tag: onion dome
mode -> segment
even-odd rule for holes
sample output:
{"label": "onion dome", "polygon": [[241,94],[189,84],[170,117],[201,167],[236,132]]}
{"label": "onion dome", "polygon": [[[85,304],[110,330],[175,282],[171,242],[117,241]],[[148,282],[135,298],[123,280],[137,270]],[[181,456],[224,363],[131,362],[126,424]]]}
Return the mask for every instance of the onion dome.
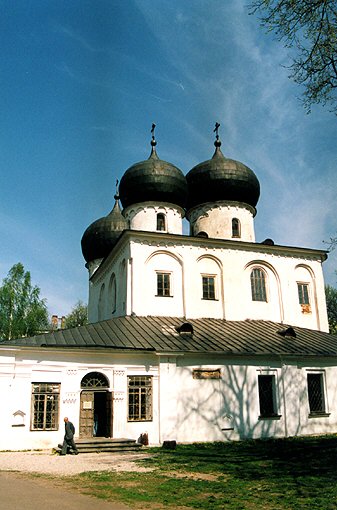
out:
{"label": "onion dome", "polygon": [[176,205],[182,208],[186,207],[187,191],[187,185],[185,177],[179,168],[168,162],[159,159],[155,147],[157,143],[154,137],[154,130],[155,126],[153,123],[152,130],[152,137],[151,144],[152,148],[150,156],[147,160],[139,162],[131,166],[124,174],[120,183],[120,198],[123,208],[126,208],[137,203],[150,201],[162,203],[164,202]]}
{"label": "onion dome", "polygon": [[246,203],[255,208],[259,198],[260,192],[260,187],[258,179],[252,170],[242,163],[238,161],[226,158],[221,151],[221,141],[219,140],[218,129],[220,124],[216,123],[215,131],[216,131],[215,151],[212,159],[206,161],[199,164],[190,170],[186,176],[189,191],[188,204],[188,209],[207,202],[226,201]]}
{"label": "onion dome", "polygon": [[115,196],[115,204],[112,210],[108,215],[97,220],[88,227],[84,233],[81,241],[82,253],[87,263],[96,259],[100,259],[105,258],[116,244],[123,230],[128,229],[128,224],[126,220],[122,215],[118,200],[119,198],[118,193]]}

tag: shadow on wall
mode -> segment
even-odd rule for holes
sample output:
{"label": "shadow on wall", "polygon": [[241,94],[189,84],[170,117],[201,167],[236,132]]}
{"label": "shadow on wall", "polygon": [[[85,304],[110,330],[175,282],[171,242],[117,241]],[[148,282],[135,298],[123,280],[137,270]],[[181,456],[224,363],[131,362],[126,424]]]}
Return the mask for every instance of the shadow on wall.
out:
{"label": "shadow on wall", "polygon": [[[193,370],[189,367],[181,367],[183,381],[181,387],[185,388],[185,392],[181,392],[177,400],[177,411],[175,423],[177,438],[189,435],[193,441],[212,441],[232,439],[236,440],[240,439],[297,436],[301,430],[301,418],[300,407],[306,397],[305,390],[301,391],[285,367],[281,369],[281,365],[268,371],[264,370],[258,366],[234,365],[228,365],[221,368],[221,377],[217,380],[203,380],[193,381]],[[258,374],[275,374],[275,387],[273,391],[273,396],[275,408],[275,416],[265,417],[260,417],[260,407]]]}

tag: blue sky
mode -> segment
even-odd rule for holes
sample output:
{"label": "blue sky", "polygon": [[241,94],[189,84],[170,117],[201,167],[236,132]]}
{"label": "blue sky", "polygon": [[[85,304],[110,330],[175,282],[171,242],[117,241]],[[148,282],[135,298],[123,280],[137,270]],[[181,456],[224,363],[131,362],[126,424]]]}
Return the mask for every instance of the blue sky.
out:
{"label": "blue sky", "polygon": [[[255,224],[257,242],[269,237],[277,244],[326,249],[323,241],[336,234],[336,193],[337,119],[327,108],[317,107],[307,116],[299,100],[302,90],[288,79],[289,51],[260,28],[256,17],[248,15],[247,2],[239,0],[71,0],[4,0],[0,5],[1,58],[0,63],[1,96],[0,137],[0,281],[4,278],[13,264],[20,261],[31,272],[33,283],[39,286],[51,314],[68,314],[77,300],[87,301],[88,278],[80,248],[82,234],[88,225],[112,210],[115,182],[130,165],[150,155],[151,124],[155,121],[159,158],[172,162],[186,173],[195,165],[213,155],[213,128],[216,121],[221,123],[220,133],[223,153],[248,165],[260,179],[261,191]],[[326,282],[337,287],[337,254],[333,252],[324,266]]]}

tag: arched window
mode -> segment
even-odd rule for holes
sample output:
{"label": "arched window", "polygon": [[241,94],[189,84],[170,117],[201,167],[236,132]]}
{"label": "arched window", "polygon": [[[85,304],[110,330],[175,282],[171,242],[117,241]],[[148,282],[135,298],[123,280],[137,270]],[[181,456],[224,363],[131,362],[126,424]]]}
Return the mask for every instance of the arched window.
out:
{"label": "arched window", "polygon": [[111,313],[114,313],[116,310],[116,280],[115,273],[112,273],[109,284],[109,297],[111,305]]}
{"label": "arched window", "polygon": [[235,238],[240,238],[241,236],[241,227],[239,219],[235,218],[233,218],[232,221],[232,237]]}
{"label": "arched window", "polygon": [[203,231],[199,231],[196,235],[196,237],[204,238],[208,238],[209,237],[207,233]]}
{"label": "arched window", "polygon": [[165,214],[161,213],[158,213],[157,216],[157,223],[156,230],[159,231],[166,231],[166,219]]}
{"label": "arched window", "polygon": [[109,388],[109,382],[107,378],[102,374],[98,372],[90,372],[83,377],[81,383],[81,388]]}
{"label": "arched window", "polygon": [[103,283],[100,290],[98,305],[98,321],[99,321],[103,320],[103,315],[105,296],[104,297],[105,291],[105,284]]}
{"label": "arched window", "polygon": [[254,301],[267,302],[266,285],[266,274],[262,269],[258,268],[254,268],[251,273],[250,277],[251,285],[252,300]]}

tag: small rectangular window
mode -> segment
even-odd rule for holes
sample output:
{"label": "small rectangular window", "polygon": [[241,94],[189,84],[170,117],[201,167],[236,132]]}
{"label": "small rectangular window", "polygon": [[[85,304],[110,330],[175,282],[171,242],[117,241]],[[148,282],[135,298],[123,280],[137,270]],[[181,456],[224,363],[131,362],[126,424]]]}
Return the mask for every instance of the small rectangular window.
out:
{"label": "small rectangular window", "polygon": [[162,296],[167,297],[171,295],[170,280],[170,273],[159,273],[158,271],[157,276],[157,296]]}
{"label": "small rectangular window", "polygon": [[128,376],[128,421],[152,421],[152,376]]}
{"label": "small rectangular window", "polygon": [[260,403],[260,417],[273,417],[277,416],[276,402],[275,393],[275,375],[258,375],[259,405]]}
{"label": "small rectangular window", "polygon": [[60,383],[32,383],[31,419],[31,430],[58,430],[59,414],[59,407],[60,387]]}
{"label": "small rectangular window", "polygon": [[318,415],[326,413],[324,393],[324,388],[323,373],[307,373],[307,379],[308,393],[309,409],[310,415]]}
{"label": "small rectangular window", "polygon": [[215,277],[213,276],[202,276],[202,291],[203,299],[211,300],[215,300]]}

